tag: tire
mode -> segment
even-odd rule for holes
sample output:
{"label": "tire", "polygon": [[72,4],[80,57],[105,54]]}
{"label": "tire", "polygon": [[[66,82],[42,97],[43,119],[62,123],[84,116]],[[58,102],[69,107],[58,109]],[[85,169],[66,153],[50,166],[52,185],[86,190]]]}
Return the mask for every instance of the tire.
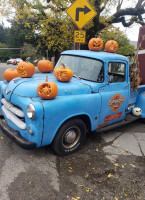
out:
{"label": "tire", "polygon": [[67,121],[61,126],[56,135],[52,143],[52,147],[56,154],[59,155],[68,155],[78,150],[83,144],[85,140],[86,134],[86,127],[84,122],[79,118],[75,118]]}

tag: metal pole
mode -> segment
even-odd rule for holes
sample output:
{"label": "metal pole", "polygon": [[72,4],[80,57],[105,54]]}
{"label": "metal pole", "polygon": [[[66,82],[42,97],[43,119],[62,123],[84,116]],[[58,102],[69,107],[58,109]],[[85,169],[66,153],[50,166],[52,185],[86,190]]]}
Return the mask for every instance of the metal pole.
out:
{"label": "metal pole", "polygon": [[[74,41],[74,49],[76,50],[80,50],[80,43],[75,43]],[[80,30],[78,28],[74,23],[74,30]]]}
{"label": "metal pole", "polygon": [[48,59],[48,49],[47,51],[47,61]]}

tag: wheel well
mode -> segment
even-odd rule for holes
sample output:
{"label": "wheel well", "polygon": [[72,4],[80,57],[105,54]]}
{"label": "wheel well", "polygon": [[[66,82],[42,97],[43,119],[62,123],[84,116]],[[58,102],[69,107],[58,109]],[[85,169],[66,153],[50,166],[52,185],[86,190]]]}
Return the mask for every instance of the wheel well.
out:
{"label": "wheel well", "polygon": [[91,130],[91,125],[90,118],[86,115],[80,115],[73,117],[68,119],[68,120],[76,118],[80,118],[85,124],[87,129],[87,132]]}

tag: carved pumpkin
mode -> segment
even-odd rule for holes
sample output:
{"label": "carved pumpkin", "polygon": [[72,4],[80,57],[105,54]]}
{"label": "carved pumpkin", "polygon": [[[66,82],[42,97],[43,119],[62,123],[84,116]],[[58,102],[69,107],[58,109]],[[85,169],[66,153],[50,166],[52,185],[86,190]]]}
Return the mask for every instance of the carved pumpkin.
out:
{"label": "carved pumpkin", "polygon": [[48,60],[40,60],[37,65],[38,68],[40,72],[45,73],[51,72],[53,70],[53,66],[52,62],[51,62]]}
{"label": "carved pumpkin", "polygon": [[33,64],[28,62],[23,62],[25,61],[21,62],[20,62],[17,67],[17,70],[20,77],[25,77],[26,78],[27,77],[31,77],[35,72],[35,68]]}
{"label": "carved pumpkin", "polygon": [[66,82],[70,81],[73,75],[73,71],[68,67],[65,66],[63,62],[60,67],[56,67],[54,70],[54,74],[57,80],[61,81],[62,82]]}
{"label": "carved pumpkin", "polygon": [[12,68],[7,68],[9,69],[6,69],[3,75],[5,80],[9,81],[8,82],[15,78],[19,76],[17,70]]}
{"label": "carved pumpkin", "polygon": [[106,42],[105,46],[105,50],[108,52],[115,53],[118,49],[118,43],[114,40],[110,40]]}
{"label": "carved pumpkin", "polygon": [[88,44],[89,50],[96,51],[101,51],[103,47],[103,40],[100,38],[94,38],[90,39],[90,40]]}
{"label": "carved pumpkin", "polygon": [[46,78],[46,81],[42,83],[38,84],[37,88],[37,92],[40,98],[41,96],[41,98],[46,100],[48,99],[52,99],[56,97],[58,93],[58,89],[56,84],[53,82],[48,82],[48,75]]}

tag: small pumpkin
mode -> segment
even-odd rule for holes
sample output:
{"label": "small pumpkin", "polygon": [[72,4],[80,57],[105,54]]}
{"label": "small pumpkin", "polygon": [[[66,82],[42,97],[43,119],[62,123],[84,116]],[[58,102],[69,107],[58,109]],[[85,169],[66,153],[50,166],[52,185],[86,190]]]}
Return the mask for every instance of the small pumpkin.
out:
{"label": "small pumpkin", "polygon": [[48,60],[40,60],[37,65],[38,68],[40,72],[45,73],[51,72],[53,70],[53,66],[52,62],[51,62]]}
{"label": "small pumpkin", "polygon": [[57,80],[62,82],[66,82],[70,81],[73,76],[73,71],[68,67],[66,67],[64,63],[60,64],[63,66],[56,67],[54,70],[54,74]]}
{"label": "small pumpkin", "polygon": [[118,43],[114,40],[110,40],[106,42],[105,46],[105,50],[108,52],[115,53],[118,49]]}
{"label": "small pumpkin", "polygon": [[25,61],[21,62],[18,64],[17,69],[19,76],[22,77],[26,78],[27,77],[28,78],[32,76],[35,72],[35,68],[33,64],[28,62],[23,62]]}
{"label": "small pumpkin", "polygon": [[40,97],[45,100],[50,99],[52,99],[56,97],[58,93],[58,89],[56,84],[53,82],[48,82],[48,75],[46,78],[46,81],[42,83],[38,84],[37,89],[37,93],[39,96]]}
{"label": "small pumpkin", "polygon": [[103,40],[100,38],[94,38],[90,39],[90,40],[88,44],[88,46],[89,50],[96,51],[101,51],[103,47]]}
{"label": "small pumpkin", "polygon": [[19,76],[17,70],[18,69],[9,68],[7,69],[6,69],[3,75],[5,80],[9,81],[8,82],[15,78]]}

